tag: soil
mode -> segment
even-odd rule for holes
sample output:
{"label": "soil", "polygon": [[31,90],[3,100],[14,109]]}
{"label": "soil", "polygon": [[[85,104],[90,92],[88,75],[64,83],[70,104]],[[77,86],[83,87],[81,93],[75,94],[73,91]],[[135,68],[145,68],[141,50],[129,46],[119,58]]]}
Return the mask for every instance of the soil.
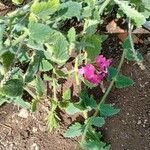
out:
{"label": "soil", "polygon": [[[122,69],[122,73],[126,75],[131,76],[135,82],[134,86],[124,89],[113,89],[113,90],[107,99],[107,102],[114,104],[116,107],[121,109],[119,114],[111,118],[107,119],[106,124],[101,130],[104,137],[104,141],[111,144],[113,150],[150,150],[150,84],[150,36],[148,35],[142,38],[143,44],[135,46],[143,53],[144,57],[144,64],[147,68],[145,70],[141,70],[135,63],[126,61]],[[62,112],[60,113],[62,121],[59,129],[55,132],[50,133],[47,128],[46,119],[49,108],[48,109],[47,101],[44,101],[39,104],[37,111],[34,114],[27,110],[19,108],[12,104],[6,104],[0,107],[0,150],[74,150],[78,149],[78,143],[80,139],[77,138],[73,139],[64,139],[63,134],[72,121],[76,120],[75,116],[71,118],[71,117],[67,115]],[[112,58],[116,58],[120,57],[121,51],[120,52],[121,47],[117,35],[111,35],[103,45],[105,51],[103,52],[107,57]],[[97,99],[101,96],[101,92],[99,88],[95,88],[95,89],[91,91],[95,98]],[[64,88],[72,87],[71,79],[65,83]],[[74,88],[73,95],[76,96],[76,88]],[[114,64],[118,64],[117,60]]]}
{"label": "soil", "polygon": [[150,148],[150,81],[150,53],[145,56],[145,60],[146,70],[143,71],[139,69],[136,65],[130,63],[128,64],[124,64],[123,70],[122,72],[130,76],[134,79],[135,83],[133,87],[128,88],[119,90],[115,89],[109,96],[108,101],[113,104],[117,107],[121,109],[120,113],[113,118],[108,119],[108,120],[104,129],[105,140],[111,143],[112,147],[113,150],[149,150]]}
{"label": "soil", "polygon": [[[121,109],[120,113],[114,117],[108,119],[106,125],[103,127],[102,132],[104,136],[104,140],[112,145],[112,150],[150,150],[150,86],[150,65],[150,52],[147,44],[147,53],[144,54],[145,59],[144,63],[147,69],[142,70],[135,64],[131,62],[126,62],[122,69],[122,73],[130,76],[134,79],[135,83],[133,87],[128,88],[119,90],[114,88],[112,92],[108,98],[108,102],[112,103],[117,107]],[[63,134],[64,130],[69,126],[74,118],[71,118],[65,114],[61,113],[62,119],[63,121],[58,131],[53,133],[50,133],[47,128],[45,119],[47,115],[48,109],[47,102],[43,102],[39,104],[38,112],[32,113],[23,109],[17,107],[12,104],[6,104],[0,108],[0,150],[76,150],[78,143],[79,139],[64,139]],[[96,88],[93,93],[93,94],[98,100],[100,95],[96,94],[101,90]],[[70,81],[65,83],[64,87],[71,87],[72,85]],[[117,40],[115,37],[114,47],[120,47]],[[110,43],[110,38],[112,39],[114,37],[110,36],[104,46]],[[116,51],[116,56],[120,53]],[[109,47],[112,49],[113,45]],[[115,57],[113,54],[111,58]],[[76,93],[76,91],[73,92]]]}

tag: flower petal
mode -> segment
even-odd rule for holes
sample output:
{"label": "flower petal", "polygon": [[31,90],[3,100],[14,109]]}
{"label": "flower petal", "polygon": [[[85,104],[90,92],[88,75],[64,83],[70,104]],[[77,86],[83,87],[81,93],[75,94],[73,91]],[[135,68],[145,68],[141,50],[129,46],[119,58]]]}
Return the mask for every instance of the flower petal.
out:
{"label": "flower petal", "polygon": [[100,55],[96,57],[96,63],[99,68],[101,72],[105,72],[108,66],[109,67],[111,63],[111,60],[110,59],[106,59],[103,55]]}

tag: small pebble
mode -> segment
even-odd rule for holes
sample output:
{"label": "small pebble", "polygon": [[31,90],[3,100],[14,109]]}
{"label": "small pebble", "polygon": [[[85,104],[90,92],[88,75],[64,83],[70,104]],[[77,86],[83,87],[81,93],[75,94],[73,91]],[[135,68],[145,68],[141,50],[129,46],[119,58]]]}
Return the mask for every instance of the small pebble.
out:
{"label": "small pebble", "polygon": [[23,108],[22,108],[18,114],[19,117],[26,119],[29,115],[28,110]]}
{"label": "small pebble", "polygon": [[32,130],[34,133],[38,131],[39,130],[35,127],[34,126]]}
{"label": "small pebble", "polygon": [[146,118],[144,121],[144,124],[148,122],[148,120]]}
{"label": "small pebble", "polygon": [[143,125],[144,129],[146,127],[144,123]]}
{"label": "small pebble", "polygon": [[137,124],[139,125],[143,122],[141,120],[138,120]]}
{"label": "small pebble", "polygon": [[39,146],[35,143],[34,142],[31,146],[31,150],[39,150]]}
{"label": "small pebble", "polygon": [[43,125],[40,125],[39,123],[39,130],[43,132],[46,132],[47,131],[47,127]]}

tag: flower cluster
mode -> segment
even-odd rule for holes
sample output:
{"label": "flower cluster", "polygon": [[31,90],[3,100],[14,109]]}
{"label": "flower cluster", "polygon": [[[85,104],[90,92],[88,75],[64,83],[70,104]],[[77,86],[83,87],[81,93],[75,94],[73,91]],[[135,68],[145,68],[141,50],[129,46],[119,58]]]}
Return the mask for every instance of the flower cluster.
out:
{"label": "flower cluster", "polygon": [[110,59],[106,59],[103,55],[98,55],[100,56],[97,56],[95,60],[96,62],[97,68],[99,69],[97,69],[91,64],[87,64],[81,68],[79,70],[79,74],[83,75],[86,80],[93,84],[97,84],[96,85],[102,82],[107,75],[107,69],[110,65],[111,64],[111,60]]}

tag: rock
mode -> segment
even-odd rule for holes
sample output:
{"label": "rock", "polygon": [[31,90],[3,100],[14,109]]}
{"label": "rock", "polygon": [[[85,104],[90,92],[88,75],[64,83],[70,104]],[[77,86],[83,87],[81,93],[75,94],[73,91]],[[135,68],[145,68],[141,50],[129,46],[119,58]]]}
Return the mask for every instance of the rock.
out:
{"label": "rock", "polygon": [[139,125],[143,122],[141,120],[138,120],[137,124]]}
{"label": "rock", "polygon": [[29,115],[29,113],[27,109],[22,108],[18,114],[19,117],[26,119]]}
{"label": "rock", "polygon": [[46,132],[47,130],[47,126],[46,126],[39,124],[39,130],[43,132]]}
{"label": "rock", "polygon": [[35,127],[34,126],[32,130],[34,133],[38,131],[39,130]]}
{"label": "rock", "polygon": [[35,143],[34,142],[31,146],[31,150],[39,150],[39,146]]}

